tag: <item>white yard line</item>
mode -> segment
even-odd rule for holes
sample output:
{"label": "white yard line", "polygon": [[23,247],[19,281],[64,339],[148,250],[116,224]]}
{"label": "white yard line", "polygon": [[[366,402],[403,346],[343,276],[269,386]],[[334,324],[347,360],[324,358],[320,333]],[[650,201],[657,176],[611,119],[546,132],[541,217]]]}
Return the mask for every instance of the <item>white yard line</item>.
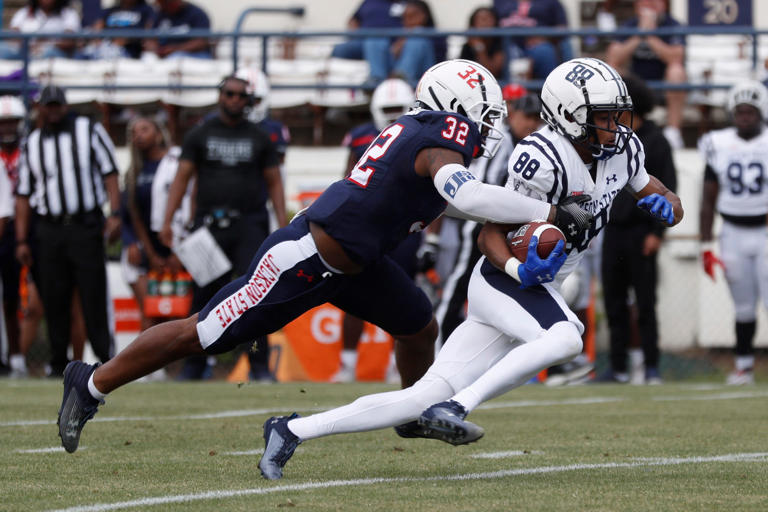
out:
{"label": "white yard line", "polygon": [[481,459],[496,459],[513,457],[544,453],[539,451],[533,451],[514,450],[510,451],[502,451],[496,452],[478,453],[469,455],[470,458]]}
{"label": "white yard line", "polygon": [[745,391],[736,391],[698,396],[663,396],[653,397],[652,400],[657,401],[671,401],[694,400],[728,400],[746,398],[761,398],[768,397],[768,391]]}
{"label": "white yard line", "polygon": [[[42,453],[59,453],[57,452],[65,453],[65,449],[61,446],[52,447],[31,449],[17,449],[12,451],[15,453],[23,453],[27,454]],[[77,450],[83,450],[88,448],[84,446],[80,446]]]}
{"label": "white yard line", "polygon": [[259,455],[263,453],[265,449],[255,449],[253,450],[239,451],[223,452],[222,455],[237,456],[244,456]]}
{"label": "white yard line", "polygon": [[768,452],[761,453],[747,453],[677,458],[662,458],[644,461],[591,464],[576,464],[561,466],[549,466],[503,470],[481,473],[469,473],[446,476],[435,476],[419,478],[381,478],[327,481],[323,482],[313,482],[238,490],[214,490],[191,494],[150,497],[128,501],[77,506],[51,512],[98,512],[134,508],[141,508],[158,505],[208,500],[217,500],[250,495],[262,495],[290,491],[300,491],[304,490],[397,483],[468,480],[481,480],[537,474],[599,469],[614,469],[687,464],[698,464],[716,462],[768,462]]}

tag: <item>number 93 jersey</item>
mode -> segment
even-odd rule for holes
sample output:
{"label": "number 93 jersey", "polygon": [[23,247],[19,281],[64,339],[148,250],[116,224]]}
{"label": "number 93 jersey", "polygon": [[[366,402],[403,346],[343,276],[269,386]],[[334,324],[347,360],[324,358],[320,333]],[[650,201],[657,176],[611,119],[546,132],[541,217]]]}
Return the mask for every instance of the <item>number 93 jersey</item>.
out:
{"label": "number 93 jersey", "polygon": [[[570,196],[586,194],[591,195],[591,200],[582,204],[582,208],[590,212],[595,217],[592,226],[579,241],[575,242],[564,265],[558,273],[556,280],[559,285],[577,264],[581,254],[608,222],[611,204],[616,195],[626,186],[633,192],[639,191],[649,183],[650,179],[644,165],[645,158],[643,145],[634,133],[622,153],[603,160],[595,160],[593,164],[585,164],[569,140],[547,126],[528,136],[517,144],[509,160],[507,186],[522,194],[556,205]],[[594,174],[590,173],[590,166],[594,166]]]}
{"label": "number 93 jersey", "polygon": [[481,138],[476,124],[460,114],[431,111],[414,111],[399,118],[379,133],[353,168],[349,176],[330,185],[305,213],[309,220],[322,226],[329,235],[340,243],[350,257],[360,264],[368,265],[398,245],[409,233],[421,231],[445,210],[446,202],[436,189],[431,178],[418,175],[415,170],[415,160],[420,150],[431,147],[441,147],[461,153],[466,167],[480,151]]}
{"label": "number 93 jersey", "polygon": [[[768,171],[768,130],[764,129],[760,135],[749,140],[745,140],[738,136],[736,128],[731,127],[706,133],[699,141],[699,149],[708,166],[715,174],[720,187],[716,206],[719,213],[738,217],[763,215],[768,213],[768,179],[764,173]],[[704,179],[711,179],[710,175]]]}

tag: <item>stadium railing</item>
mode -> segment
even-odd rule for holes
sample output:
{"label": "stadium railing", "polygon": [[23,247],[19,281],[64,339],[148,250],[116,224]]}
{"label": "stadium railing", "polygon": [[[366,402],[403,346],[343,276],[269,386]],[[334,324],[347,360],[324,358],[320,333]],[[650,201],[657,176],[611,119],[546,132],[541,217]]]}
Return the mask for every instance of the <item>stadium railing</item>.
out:
{"label": "stadium railing", "polygon": [[[222,74],[236,69],[238,65],[257,65],[270,74],[286,75],[273,82],[273,90],[357,90],[367,76],[360,76],[362,67],[352,65],[346,70],[343,63],[335,66],[346,73],[334,73],[334,66],[323,62],[342,60],[335,59],[307,59],[296,64],[309,66],[309,72],[302,73],[299,67],[275,58],[268,49],[270,42],[287,38],[303,41],[360,38],[379,36],[397,37],[414,35],[412,31],[401,29],[363,29],[352,31],[290,31],[256,32],[241,30],[245,16],[260,9],[254,8],[242,12],[234,31],[225,32],[194,30],[181,34],[150,30],[114,30],[95,33],[47,33],[46,38],[83,40],[125,38],[140,39],[170,39],[205,38],[212,41],[229,40],[233,43],[230,59],[212,59],[216,64],[205,65],[195,58],[196,64],[175,63],[169,60],[122,62],[130,59],[97,63],[75,60],[75,64],[59,64],[78,71],[69,74],[71,81],[56,84],[72,90],[142,91],[177,91],[214,89]],[[606,32],[593,28],[573,29],[551,28],[502,28],[487,30],[451,30],[419,31],[419,37],[441,37],[494,36],[503,38],[508,55],[512,54],[512,38],[530,36],[579,38],[592,37],[610,38],[640,34],[699,36],[701,41],[709,36],[740,36],[749,40],[749,49],[743,62],[749,62],[746,73],[757,75],[761,61],[761,53],[768,53],[768,49],[760,46],[760,37],[768,34],[768,30],[749,27],[692,27],[684,26],[644,32],[627,28]],[[0,61],[0,74],[7,74],[17,64],[18,80],[0,83],[0,90],[19,93],[26,97],[34,81],[57,80],[52,61],[31,60],[30,43],[41,36],[0,30],[0,40],[20,40],[22,59],[18,61]],[[648,83],[654,89],[712,90],[728,88],[738,76],[725,76],[716,81],[693,77],[683,84],[656,82]],[[241,40],[261,38],[261,51],[249,58],[238,50]],[[523,80],[522,85],[532,89],[541,88],[541,80]],[[301,14],[300,8],[283,8],[297,17]],[[124,74],[119,72],[121,66],[129,70]],[[102,94],[98,99],[109,100]],[[279,72],[282,65],[286,72]]]}

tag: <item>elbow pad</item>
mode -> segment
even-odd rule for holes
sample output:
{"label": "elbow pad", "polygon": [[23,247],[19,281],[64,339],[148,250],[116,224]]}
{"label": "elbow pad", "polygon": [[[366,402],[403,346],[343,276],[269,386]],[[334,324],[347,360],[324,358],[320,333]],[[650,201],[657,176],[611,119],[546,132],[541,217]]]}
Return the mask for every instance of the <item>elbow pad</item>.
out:
{"label": "elbow pad", "polygon": [[548,203],[525,196],[508,188],[486,184],[477,179],[470,171],[460,164],[453,163],[445,165],[438,170],[434,177],[434,185],[443,198],[456,210],[473,219],[482,219],[496,223],[513,224],[523,223],[539,219],[547,220],[552,206]]}

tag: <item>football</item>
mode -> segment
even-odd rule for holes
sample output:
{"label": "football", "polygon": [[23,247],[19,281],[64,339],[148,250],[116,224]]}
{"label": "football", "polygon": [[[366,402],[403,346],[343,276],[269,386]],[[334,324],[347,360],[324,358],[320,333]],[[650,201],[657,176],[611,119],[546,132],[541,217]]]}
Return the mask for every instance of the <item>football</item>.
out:
{"label": "football", "polygon": [[565,241],[564,235],[558,227],[544,221],[534,221],[522,225],[516,230],[509,232],[507,236],[507,243],[513,255],[522,263],[526,260],[530,241],[533,236],[537,236],[539,241],[537,248],[538,256],[544,259],[549,256],[559,240]]}

